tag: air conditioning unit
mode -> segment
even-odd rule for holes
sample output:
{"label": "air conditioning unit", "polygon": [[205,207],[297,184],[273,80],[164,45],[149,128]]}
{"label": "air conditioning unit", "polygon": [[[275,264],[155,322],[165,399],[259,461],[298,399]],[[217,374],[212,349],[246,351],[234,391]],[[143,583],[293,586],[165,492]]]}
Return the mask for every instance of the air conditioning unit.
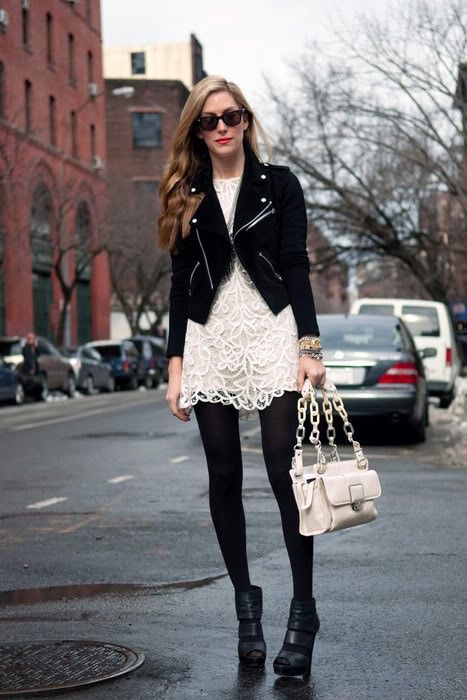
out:
{"label": "air conditioning unit", "polygon": [[104,165],[102,158],[100,156],[94,155],[91,159],[91,168],[94,170],[99,170],[103,169]]}
{"label": "air conditioning unit", "polygon": [[22,4],[22,9],[29,10],[30,8],[30,0],[22,0],[21,6]]}
{"label": "air conditioning unit", "polygon": [[97,83],[91,82],[93,83],[88,83],[88,95],[93,98],[99,96],[99,87]]}
{"label": "air conditioning unit", "polygon": [[0,9],[0,28],[3,32],[9,23],[9,15],[6,9]]}

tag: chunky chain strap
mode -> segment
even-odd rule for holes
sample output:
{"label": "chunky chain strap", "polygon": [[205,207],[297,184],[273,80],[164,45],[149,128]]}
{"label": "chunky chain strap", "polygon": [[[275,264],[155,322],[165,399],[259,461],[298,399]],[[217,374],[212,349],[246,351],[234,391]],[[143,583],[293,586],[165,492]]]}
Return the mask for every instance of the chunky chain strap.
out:
{"label": "chunky chain strap", "polygon": [[[294,449],[293,467],[301,474],[303,467],[302,463],[303,441],[305,434],[305,423],[308,404],[310,408],[311,435],[309,439],[316,449],[317,453],[317,472],[321,474],[326,472],[326,458],[322,450],[319,429],[319,409],[314,388],[307,379],[302,390],[302,395],[297,401],[298,419],[298,425],[296,433],[296,442]],[[352,445],[356,458],[358,469],[368,469],[368,461],[364,456],[360,443],[354,439],[354,429],[349,420],[341,398],[334,384],[328,380],[321,389],[323,397],[323,411],[327,424],[327,437],[331,450],[330,455],[331,461],[340,461],[335,442],[336,433],[333,423],[333,407],[343,420],[343,428],[348,440]],[[328,392],[333,396],[331,401]]]}

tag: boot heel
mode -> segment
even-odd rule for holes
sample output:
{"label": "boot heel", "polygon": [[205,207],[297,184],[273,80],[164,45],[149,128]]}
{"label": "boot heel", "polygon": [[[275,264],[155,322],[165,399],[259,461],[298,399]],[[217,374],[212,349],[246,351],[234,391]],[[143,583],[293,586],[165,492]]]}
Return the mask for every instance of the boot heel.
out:
{"label": "boot heel", "polygon": [[249,666],[259,667],[264,665],[266,656],[266,645],[264,639],[261,621],[262,613],[262,589],[258,586],[252,586],[252,590],[243,592],[235,591],[235,601],[237,616],[239,623],[238,635],[239,639],[238,644],[238,654],[240,663]]}

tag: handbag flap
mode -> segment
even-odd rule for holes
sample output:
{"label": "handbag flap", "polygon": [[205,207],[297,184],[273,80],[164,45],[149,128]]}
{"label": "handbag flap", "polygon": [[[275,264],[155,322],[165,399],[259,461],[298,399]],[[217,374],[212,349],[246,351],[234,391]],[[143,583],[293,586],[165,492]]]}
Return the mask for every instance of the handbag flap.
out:
{"label": "handbag flap", "polygon": [[373,500],[381,495],[381,488],[378,476],[376,470],[360,470],[334,475],[329,475],[325,474],[320,477],[325,491],[326,496],[330,504],[336,506],[347,504],[362,500]]}

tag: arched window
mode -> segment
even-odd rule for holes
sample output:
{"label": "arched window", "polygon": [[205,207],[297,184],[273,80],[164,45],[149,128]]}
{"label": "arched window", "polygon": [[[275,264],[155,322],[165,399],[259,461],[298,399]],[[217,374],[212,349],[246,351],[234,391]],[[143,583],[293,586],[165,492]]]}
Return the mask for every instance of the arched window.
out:
{"label": "arched window", "polygon": [[76,235],[76,256],[75,254],[77,280],[76,291],[77,313],[77,327],[78,343],[82,344],[92,339],[92,312],[91,289],[90,283],[91,277],[91,269],[92,257],[91,253],[92,241],[92,227],[90,210],[86,202],[81,201],[78,206],[76,216],[75,237]]}
{"label": "arched window", "polygon": [[34,329],[37,334],[49,337],[53,333],[50,324],[50,308],[52,301],[52,282],[51,278],[52,266],[52,248],[51,237],[53,222],[53,213],[52,198],[49,190],[44,183],[40,183],[34,190],[31,214],[30,230],[33,288],[33,307]]}

